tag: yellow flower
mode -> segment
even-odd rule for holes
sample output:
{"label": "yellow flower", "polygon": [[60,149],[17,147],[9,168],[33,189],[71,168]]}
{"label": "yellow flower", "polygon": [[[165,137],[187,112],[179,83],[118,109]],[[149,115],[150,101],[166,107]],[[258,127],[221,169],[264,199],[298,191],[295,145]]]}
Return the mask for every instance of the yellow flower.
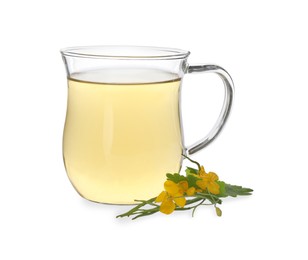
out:
{"label": "yellow flower", "polygon": [[189,196],[190,196],[194,195],[196,191],[195,187],[189,187],[188,182],[186,181],[182,181],[178,183],[179,189],[180,187],[180,192],[184,194],[185,193]]}
{"label": "yellow flower", "polygon": [[218,176],[213,172],[206,173],[203,166],[201,166],[201,168],[199,171],[199,177],[203,180],[199,180],[195,183],[203,190],[205,190],[207,189],[210,193],[215,194],[219,194],[220,190],[220,186],[219,185],[216,181],[218,180]]}
{"label": "yellow flower", "polygon": [[191,187],[187,189],[186,194],[189,196],[193,196],[194,195],[196,191],[195,187]]}
{"label": "yellow flower", "polygon": [[[174,183],[173,181],[167,180],[164,184],[165,191],[162,191],[158,196],[155,201],[156,202],[161,202],[160,211],[161,212],[165,214],[171,214],[175,209],[176,205],[180,207],[184,207],[186,203],[186,200],[184,196],[186,185],[183,181],[178,184]],[[186,181],[187,185],[187,189],[188,188],[188,184]]]}
{"label": "yellow flower", "polygon": [[181,182],[177,183],[178,189],[179,187],[179,192],[184,194],[187,190],[188,188],[188,182],[186,181],[179,181]]}
{"label": "yellow flower", "polygon": [[207,173],[205,171],[204,166],[201,166],[201,167],[198,174],[199,174],[200,177],[202,177],[206,175]]}

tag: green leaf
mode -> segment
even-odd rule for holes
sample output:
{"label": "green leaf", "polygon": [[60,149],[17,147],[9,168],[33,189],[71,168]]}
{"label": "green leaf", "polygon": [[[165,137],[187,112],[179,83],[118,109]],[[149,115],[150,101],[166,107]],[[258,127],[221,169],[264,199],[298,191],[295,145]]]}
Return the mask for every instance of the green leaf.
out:
{"label": "green leaf", "polygon": [[225,184],[226,186],[225,182],[221,181],[215,181],[219,184],[220,187],[219,191],[220,191],[218,195],[220,197],[226,197],[228,196],[225,189]]}
{"label": "green leaf", "polygon": [[195,168],[187,167],[186,171],[185,169],[186,175],[194,174],[198,174],[199,171],[196,169]]}
{"label": "green leaf", "polygon": [[253,190],[249,188],[245,188],[241,186],[226,184],[225,182],[225,193],[222,195],[225,195],[225,197],[230,196],[232,197],[243,196],[251,195],[253,191]]}
{"label": "green leaf", "polygon": [[172,173],[167,173],[166,176],[167,176],[167,180],[170,180],[174,182],[175,183],[179,183],[181,181],[187,181],[186,177],[177,173],[171,174]]}
{"label": "green leaf", "polygon": [[200,178],[199,177],[195,175],[190,174],[186,177],[188,184],[188,186],[191,187],[199,188],[196,183],[199,179],[200,180],[202,179]]}
{"label": "green leaf", "polygon": [[187,180],[189,187],[191,187],[200,188],[196,185],[196,181],[201,180],[202,179],[197,176],[198,172],[198,170],[194,168],[188,167],[187,167],[186,171],[185,169]]}

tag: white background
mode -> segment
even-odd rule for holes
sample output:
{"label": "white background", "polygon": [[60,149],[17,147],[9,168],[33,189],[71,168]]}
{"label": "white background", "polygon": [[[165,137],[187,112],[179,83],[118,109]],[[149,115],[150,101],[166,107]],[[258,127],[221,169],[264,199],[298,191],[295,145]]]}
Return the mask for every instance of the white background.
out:
{"label": "white background", "polygon": [[[307,124],[308,98],[307,74],[308,46],[307,33],[308,21],[306,1],[239,1],[169,1],[165,0],[147,1],[90,0],[86,1],[55,1],[18,0],[0,2],[0,76],[0,153],[0,259],[239,259],[307,259],[307,231],[307,174],[308,128]],[[114,218],[118,214],[126,211],[129,207],[101,205],[85,201],[73,189],[66,176],[62,160],[62,133],[65,116],[67,94],[65,72],[59,52],[60,48],[72,45],[128,44],[172,47],[191,50],[190,63],[214,63],[223,66],[232,75],[236,89],[235,101],[230,119],[223,132],[215,142],[193,157],[203,163],[207,170],[216,171],[223,181],[255,188],[254,196],[236,199],[228,199],[222,204],[223,216],[218,219],[210,206],[198,209],[193,219],[187,211],[168,216],[160,214],[136,221]],[[217,116],[222,99],[223,87],[216,76],[205,75],[201,77],[186,76],[183,88],[183,110],[187,144],[193,142],[208,131]]]}

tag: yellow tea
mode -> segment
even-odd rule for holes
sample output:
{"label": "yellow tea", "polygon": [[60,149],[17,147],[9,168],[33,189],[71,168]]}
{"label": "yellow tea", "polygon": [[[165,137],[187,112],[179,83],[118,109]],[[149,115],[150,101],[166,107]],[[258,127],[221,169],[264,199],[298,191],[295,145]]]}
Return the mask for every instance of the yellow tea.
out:
{"label": "yellow tea", "polygon": [[[144,83],[140,82],[132,83],[125,83],[125,79],[121,78],[115,83],[104,83],[101,78],[96,82],[86,80],[96,78],[85,73],[68,80],[68,103],[63,146],[65,167],[70,180],[80,195],[92,201],[125,204],[134,203],[134,199],[146,199],[157,196],[163,189],[163,183],[167,172],[173,173],[179,171],[181,164],[181,154],[183,149],[179,108],[180,79],[170,75],[171,80],[166,80],[159,82]],[[158,78],[155,72],[152,78]],[[164,75],[164,79],[169,77]],[[142,80],[142,76],[138,77]]]}

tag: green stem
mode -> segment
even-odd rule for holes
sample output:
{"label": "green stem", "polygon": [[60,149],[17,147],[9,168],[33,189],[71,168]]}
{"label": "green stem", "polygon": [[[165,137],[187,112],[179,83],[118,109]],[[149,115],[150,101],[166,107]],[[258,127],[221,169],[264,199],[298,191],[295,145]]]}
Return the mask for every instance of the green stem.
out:
{"label": "green stem", "polygon": [[155,201],[156,197],[154,198],[152,198],[146,201],[144,201],[133,208],[127,212],[120,215],[116,216],[116,218],[121,217],[125,217],[125,216],[129,217],[131,215],[136,214],[135,212],[139,209],[147,204],[150,204]]}
{"label": "green stem", "polygon": [[188,210],[192,209],[196,207],[196,205],[189,207],[186,207],[186,206],[197,202],[201,200],[202,200],[202,202],[198,204],[197,205],[201,204],[206,199],[202,198],[194,198],[196,199],[189,200],[187,201],[185,207],[181,208],[178,207],[174,209],[177,210],[181,210],[179,211],[184,210]]}
{"label": "green stem", "polygon": [[[120,217],[124,217],[135,216],[131,219],[134,220],[138,218],[151,215],[158,212],[160,210],[160,206],[154,203],[154,202],[156,198],[152,198],[148,200],[136,200],[136,201],[141,203],[139,204],[127,212],[123,214],[117,216],[117,218]],[[192,199],[186,201],[186,205],[182,208],[180,207],[176,207],[175,210],[178,211],[187,210],[191,210],[192,208],[192,216],[194,216],[195,211],[199,206],[204,205],[212,205],[216,206],[217,200],[220,200],[215,195],[211,194],[208,191],[208,194],[203,194],[207,196],[206,197],[204,196],[200,197],[196,197]],[[209,198],[207,197],[210,197],[211,204],[205,204],[204,201]],[[151,208],[143,209],[141,208],[145,206],[147,205],[154,206]],[[193,206],[188,207],[187,208],[188,204]],[[195,205],[192,205],[194,203],[198,203]]]}
{"label": "green stem", "polygon": [[217,204],[220,200],[218,197],[212,194],[208,191],[208,193],[211,198],[214,202],[214,206],[216,207],[216,202]]}
{"label": "green stem", "polygon": [[186,201],[186,205],[189,205],[199,201],[203,199],[204,198],[193,198],[195,199],[188,200]]}
{"label": "green stem", "polygon": [[[150,201],[140,200],[134,200],[137,202],[142,202],[143,203],[144,202],[149,205],[156,207],[158,207],[160,206]],[[157,198],[152,198],[155,199]]]}
{"label": "green stem", "polygon": [[135,214],[138,215],[133,218],[131,219],[134,220],[141,217],[151,215],[159,211],[159,207],[154,208],[145,210],[143,211],[145,212],[139,212]]}
{"label": "green stem", "polygon": [[184,157],[193,163],[194,163],[198,166],[198,170],[202,169],[201,168],[201,165],[196,161],[193,160],[184,154],[181,155]]}
{"label": "green stem", "polygon": [[203,203],[205,199],[204,198],[201,202],[196,205],[195,206],[192,212],[192,217],[194,217],[194,213],[196,209],[198,206],[202,205],[202,203]]}
{"label": "green stem", "polygon": [[153,211],[155,212],[151,212],[142,214],[140,214],[131,219],[134,220],[138,218],[146,216],[151,215],[157,212],[158,211]]}

